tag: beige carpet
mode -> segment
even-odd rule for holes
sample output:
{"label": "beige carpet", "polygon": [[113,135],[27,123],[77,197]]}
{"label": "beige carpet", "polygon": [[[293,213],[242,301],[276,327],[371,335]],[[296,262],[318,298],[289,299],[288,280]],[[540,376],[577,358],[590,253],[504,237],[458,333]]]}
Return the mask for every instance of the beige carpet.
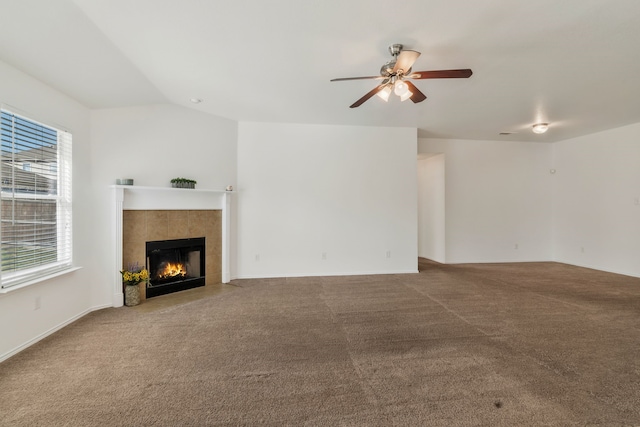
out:
{"label": "beige carpet", "polygon": [[212,425],[473,426],[579,425],[600,426],[640,425],[640,279],[552,263],[498,264],[445,266],[421,260],[421,274],[233,281],[233,291],[206,295],[198,300],[169,304],[154,310],[125,307],[94,312],[0,365],[0,426],[193,426]]}

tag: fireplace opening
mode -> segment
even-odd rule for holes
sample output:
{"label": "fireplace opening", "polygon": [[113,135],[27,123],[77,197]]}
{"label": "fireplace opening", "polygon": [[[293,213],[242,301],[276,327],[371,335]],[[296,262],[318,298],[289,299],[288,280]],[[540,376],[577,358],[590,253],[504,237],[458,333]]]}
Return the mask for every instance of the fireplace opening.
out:
{"label": "fireplace opening", "polygon": [[205,237],[197,238],[167,240],[146,242],[146,264],[150,275],[146,290],[146,297],[148,298],[197,287],[205,286]]}

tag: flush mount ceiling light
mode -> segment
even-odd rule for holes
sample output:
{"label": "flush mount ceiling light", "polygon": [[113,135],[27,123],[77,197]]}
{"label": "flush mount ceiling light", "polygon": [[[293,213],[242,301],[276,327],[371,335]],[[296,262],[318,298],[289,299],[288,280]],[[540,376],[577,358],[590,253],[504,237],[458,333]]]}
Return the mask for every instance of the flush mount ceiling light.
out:
{"label": "flush mount ceiling light", "polygon": [[387,62],[381,67],[379,76],[354,77],[331,79],[332,82],[337,81],[371,79],[382,80],[380,84],[350,106],[350,108],[356,108],[375,95],[386,101],[388,101],[391,90],[404,101],[410,98],[414,104],[424,101],[426,97],[409,79],[430,79],[453,78],[469,78],[473,72],[469,69],[441,70],[412,72],[412,67],[414,63],[420,55],[420,52],[409,50],[403,50],[403,44],[394,44],[389,47],[389,51],[394,59]]}
{"label": "flush mount ceiling light", "polygon": [[548,123],[538,123],[533,125],[532,130],[534,133],[539,134],[545,133],[548,129]]}
{"label": "flush mount ceiling light", "polygon": [[203,102],[203,100],[199,98],[190,98],[190,101],[195,104],[199,104],[199,103]]}

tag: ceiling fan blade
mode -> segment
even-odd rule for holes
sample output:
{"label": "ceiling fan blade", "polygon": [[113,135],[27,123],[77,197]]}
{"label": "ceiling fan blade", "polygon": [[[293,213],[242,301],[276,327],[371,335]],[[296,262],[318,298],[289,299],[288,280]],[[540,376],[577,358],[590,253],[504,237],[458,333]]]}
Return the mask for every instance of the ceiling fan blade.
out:
{"label": "ceiling fan blade", "polygon": [[375,95],[382,89],[387,85],[388,81],[386,81],[381,84],[377,86],[358,100],[350,106],[350,108],[354,108],[358,107]]}
{"label": "ceiling fan blade", "polygon": [[384,79],[387,77],[381,76],[368,76],[364,77],[358,77],[340,78],[331,79],[330,82],[339,81],[355,80],[370,79]]}
{"label": "ceiling fan blade", "polygon": [[472,69],[456,69],[454,70],[447,70],[425,71],[420,71],[412,73],[406,77],[413,79],[427,79],[450,78],[469,78],[472,74]]}
{"label": "ceiling fan blade", "polygon": [[412,94],[410,98],[414,103],[418,103],[423,101],[427,98],[425,94],[420,91],[412,82],[405,80],[403,80],[407,85],[409,89]]}
{"label": "ceiling fan blade", "polygon": [[392,72],[395,73],[402,69],[405,73],[410,70],[414,63],[420,55],[420,52],[415,51],[411,50],[402,50],[399,54]]}

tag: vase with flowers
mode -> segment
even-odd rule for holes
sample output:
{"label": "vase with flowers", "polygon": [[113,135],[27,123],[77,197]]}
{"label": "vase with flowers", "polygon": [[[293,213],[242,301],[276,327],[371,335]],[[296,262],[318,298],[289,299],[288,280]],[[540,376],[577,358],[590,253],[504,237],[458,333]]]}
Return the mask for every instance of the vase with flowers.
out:
{"label": "vase with flowers", "polygon": [[134,306],[140,304],[140,283],[145,282],[149,279],[149,275],[148,271],[137,263],[133,264],[129,264],[126,270],[121,270],[122,280],[124,285],[125,305],[128,306]]}

